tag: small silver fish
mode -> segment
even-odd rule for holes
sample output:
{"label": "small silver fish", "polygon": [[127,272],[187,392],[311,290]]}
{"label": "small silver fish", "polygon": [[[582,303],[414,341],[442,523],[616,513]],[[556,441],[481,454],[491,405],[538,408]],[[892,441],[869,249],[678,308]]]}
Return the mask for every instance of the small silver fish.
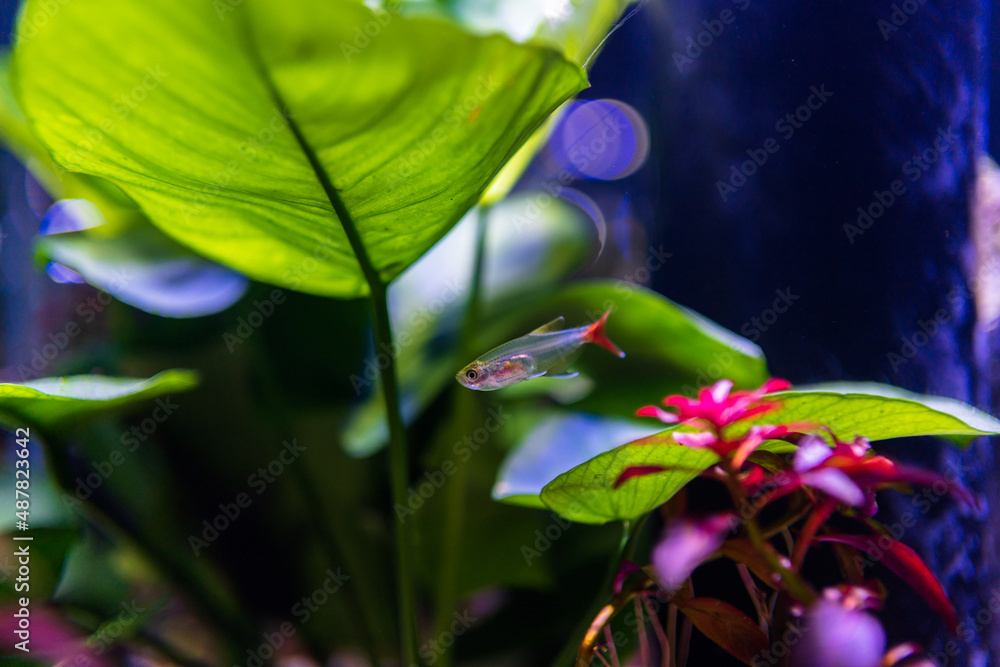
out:
{"label": "small silver fish", "polygon": [[606,337],[605,330],[610,308],[601,318],[592,324],[570,329],[558,329],[564,322],[564,317],[559,317],[524,336],[513,340],[491,350],[456,373],[456,380],[464,386],[474,390],[492,391],[542,376],[560,378],[575,377],[579,373],[566,371],[566,367],[574,360],[585,343],[595,343],[624,359],[625,353]]}

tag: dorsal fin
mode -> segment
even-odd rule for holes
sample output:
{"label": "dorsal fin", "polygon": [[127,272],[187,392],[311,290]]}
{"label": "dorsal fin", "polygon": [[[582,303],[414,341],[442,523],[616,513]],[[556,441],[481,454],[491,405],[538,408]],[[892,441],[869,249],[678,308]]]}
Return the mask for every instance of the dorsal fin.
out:
{"label": "dorsal fin", "polygon": [[563,326],[565,321],[563,316],[560,316],[530,332],[529,335],[551,333],[560,330]]}

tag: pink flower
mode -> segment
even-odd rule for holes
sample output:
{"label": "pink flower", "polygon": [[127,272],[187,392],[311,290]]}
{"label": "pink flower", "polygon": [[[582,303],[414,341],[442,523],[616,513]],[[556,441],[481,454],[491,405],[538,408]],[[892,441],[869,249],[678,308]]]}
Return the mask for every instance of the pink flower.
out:
{"label": "pink flower", "polygon": [[669,592],[679,589],[690,576],[694,569],[718,550],[729,533],[734,529],[737,519],[733,513],[715,514],[699,520],[687,518],[678,519],[667,526],[663,537],[653,550],[653,565],[660,585]]}
{"label": "pink flower", "polygon": [[662,409],[657,406],[647,406],[638,410],[637,415],[657,417],[665,423],[681,423],[712,427],[717,432],[738,421],[775,409],[778,404],[759,402],[766,394],[787,389],[791,386],[786,380],[771,379],[758,389],[750,391],[743,390],[731,392],[733,384],[730,380],[720,380],[710,387],[702,388],[697,398],[692,399],[679,395],[668,396],[662,402],[664,406],[677,408],[676,414]]}
{"label": "pink flower", "polygon": [[677,395],[667,396],[662,404],[678,409],[676,413],[665,410],[657,406],[647,406],[637,411],[638,416],[653,416],[668,424],[680,424],[699,429],[694,431],[673,431],[672,436],[676,443],[689,447],[710,449],[722,459],[732,455],[734,467],[739,468],[760,444],[769,439],[788,438],[815,428],[810,424],[764,425],[754,425],[741,437],[727,438],[723,430],[739,421],[744,420],[777,408],[780,404],[776,402],[761,403],[761,399],[770,392],[786,389],[790,386],[786,381],[774,379],[769,381],[756,390],[731,392],[733,384],[728,380],[721,380],[711,387],[702,389],[695,400]]}

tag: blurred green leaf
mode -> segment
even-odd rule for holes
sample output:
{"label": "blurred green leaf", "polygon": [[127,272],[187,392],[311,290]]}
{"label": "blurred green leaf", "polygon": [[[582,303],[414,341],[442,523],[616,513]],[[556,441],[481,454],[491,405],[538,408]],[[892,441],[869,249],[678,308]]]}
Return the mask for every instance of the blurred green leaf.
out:
{"label": "blurred green leaf", "polygon": [[[11,542],[15,547],[30,544],[30,593],[33,598],[40,601],[49,599],[58,585],[64,568],[64,563],[71,548],[78,541],[79,533],[78,528],[58,527],[33,527],[29,533],[20,533],[20,535],[29,535],[33,538],[32,542]],[[24,591],[16,591],[15,586],[19,565],[18,557],[11,555],[12,549],[0,556],[0,599],[15,599],[23,595]],[[4,535],[5,540],[9,539],[9,535]]]}
{"label": "blurred green leaf", "polygon": [[132,378],[110,377],[94,375],[39,379],[21,384],[0,384],[0,424],[12,429],[23,427],[38,427],[45,431],[55,430],[68,425],[74,425],[83,419],[145,400],[192,389],[197,385],[196,375],[190,371],[170,369],[145,380]]}
{"label": "blurred green leaf", "polygon": [[36,247],[42,255],[77,272],[89,283],[123,302],[147,312],[167,317],[198,317],[222,311],[234,304],[247,291],[248,281],[241,275],[198,256],[150,224],[134,224],[111,236],[89,230],[39,236]]}
{"label": "blurred green leaf", "polygon": [[[110,179],[137,201],[154,223],[186,246],[260,280],[319,294],[353,298],[368,292],[360,268],[302,142],[306,142],[354,218],[363,242],[384,281],[394,278],[419,257],[470,208],[503,165],[560,103],[587,85],[584,71],[549,48],[515,44],[500,35],[476,37],[444,21],[379,13],[347,0],[298,0],[280,6],[253,0],[238,5],[117,0],[74,0],[46,21],[33,21],[48,11],[44,0],[30,0],[23,11],[14,63],[16,93],[33,129],[63,166]],[[378,35],[368,38],[362,28],[380,25]]]}
{"label": "blurred green leaf", "polygon": [[956,399],[918,394],[888,385],[873,383],[830,383],[818,385],[798,387],[790,391],[775,393],[768,397],[781,402],[781,408],[755,418],[754,423],[786,423],[794,421],[808,421],[827,426],[841,439],[850,439],[859,434],[873,441],[904,437],[935,436],[944,438],[959,444],[967,444],[979,436],[1000,434],[1000,420]]}
{"label": "blurred green leaf", "polygon": [[568,59],[582,66],[586,64],[598,50],[626,7],[631,4],[633,0],[569,0],[542,2],[535,0],[445,0],[439,3],[429,3],[424,0],[402,0],[403,8],[409,12],[432,11],[445,13],[468,28],[478,32],[502,32],[515,41],[542,44],[558,50]]}

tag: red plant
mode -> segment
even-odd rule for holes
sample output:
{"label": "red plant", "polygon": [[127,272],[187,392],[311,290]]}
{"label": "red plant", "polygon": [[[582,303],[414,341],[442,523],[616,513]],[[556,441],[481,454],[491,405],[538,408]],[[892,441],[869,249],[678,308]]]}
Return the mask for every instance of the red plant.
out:
{"label": "red plant", "polygon": [[[882,563],[916,590],[954,633],[956,613],[936,579],[914,551],[883,534],[874,519],[876,492],[883,489],[909,490],[911,485],[943,487],[965,502],[973,502],[964,490],[935,473],[901,465],[875,452],[863,436],[845,442],[824,425],[799,422],[760,424],[761,416],[779,410],[781,401],[766,396],[791,387],[785,380],[771,380],[753,391],[732,391],[732,382],[724,380],[700,391],[696,399],[670,395],[658,406],[644,406],[636,414],[656,418],[674,427],[670,437],[679,445],[713,450],[720,461],[702,474],[724,484],[733,508],[702,517],[686,514],[669,520],[638,585],[623,588],[623,580],[638,569],[631,562],[616,582],[616,600],[637,599],[636,610],[645,609],[651,595],[668,595],[669,604],[704,634],[748,665],[768,663],[761,651],[784,644],[790,664],[871,667],[913,657],[914,649],[908,644],[886,650],[885,634],[872,611],[881,607],[884,587],[861,579],[863,572],[845,567],[843,585],[819,590],[805,579],[802,568],[811,549],[828,543],[863,551],[873,538],[892,543],[880,551]],[[691,575],[702,563],[722,556],[736,562],[757,613],[756,621],[726,602],[693,597]],[[663,471],[662,465],[629,467],[615,480],[615,489],[635,478]],[[794,454],[785,458],[775,455],[767,442],[777,440],[795,445]],[[765,508],[778,517],[765,526],[758,520]],[[606,609],[599,625],[605,625],[615,610]],[[676,655],[677,645],[665,647]]]}

